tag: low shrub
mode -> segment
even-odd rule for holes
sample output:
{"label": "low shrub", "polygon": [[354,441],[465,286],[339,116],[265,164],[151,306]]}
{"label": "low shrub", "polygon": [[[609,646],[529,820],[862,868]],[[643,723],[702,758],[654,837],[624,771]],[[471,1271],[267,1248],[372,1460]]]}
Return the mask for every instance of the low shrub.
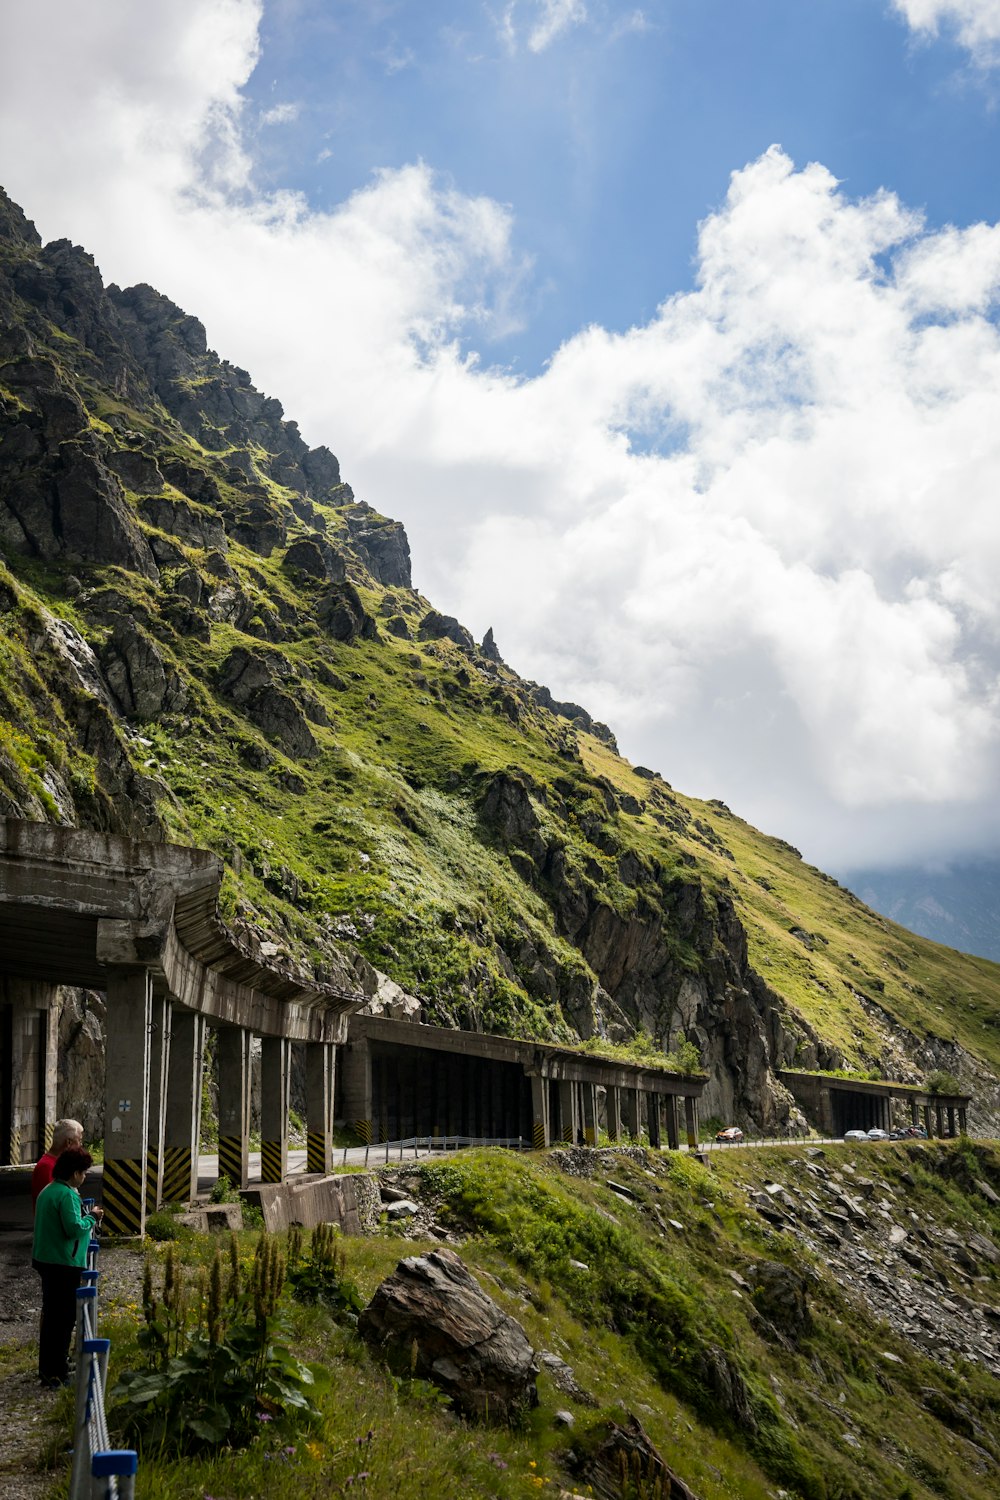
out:
{"label": "low shrub", "polygon": [[231,1236],[227,1269],[221,1249],[217,1249],[209,1271],[202,1267],[194,1284],[181,1276],[173,1245],[168,1248],[160,1295],[155,1294],[151,1262],[146,1261],[142,1305],[144,1324],[137,1339],[147,1358],[146,1367],[125,1372],[117,1382],[112,1420],[122,1436],[143,1446],[153,1445],[165,1453],[192,1453],[222,1445],[245,1447],[260,1432],[262,1423],[283,1422],[288,1425],[319,1416],[310,1395],[317,1371],[299,1360],[289,1346],[290,1332],[280,1310],[286,1267],[275,1241],[265,1234],[259,1241],[247,1284],[243,1282],[236,1236]]}

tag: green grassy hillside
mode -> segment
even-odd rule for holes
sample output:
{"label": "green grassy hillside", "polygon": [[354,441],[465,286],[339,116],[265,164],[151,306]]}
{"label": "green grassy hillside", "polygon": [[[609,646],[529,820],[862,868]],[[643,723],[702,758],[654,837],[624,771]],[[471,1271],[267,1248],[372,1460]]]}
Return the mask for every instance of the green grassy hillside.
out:
{"label": "green grassy hillside", "polygon": [[712,1077],[708,1109],[781,1130],[793,1116],[777,1074],[782,1067],[854,1068],[914,1079],[944,1065],[975,1088],[980,1128],[1000,1118],[1000,968],[938,948],[886,923],[779,842],[756,833],[719,803],[697,803],[619,757],[609,730],[520,676],[412,588],[403,529],[356,502],[331,453],[308,449],[278,404],[206,347],[203,327],[150,288],[105,289],[91,259],[64,241],[44,247],[17,208],[0,198],[0,815],[67,822],[211,847],[225,859],[224,915],[250,925],[317,977],[374,990],[381,972],[401,984],[440,1023],[563,1040],[597,1035],[617,1044],[640,1032],[663,1050],[696,1044]]}
{"label": "green grassy hillside", "polygon": [[[1000,1191],[1000,1159],[992,1148],[924,1143],[816,1150],[793,1147],[713,1153],[705,1163],[672,1153],[562,1151],[529,1156],[479,1151],[391,1169],[389,1179],[416,1197],[492,1297],[524,1326],[533,1347],[570,1367],[576,1387],[542,1361],[538,1407],[520,1427],[479,1427],[456,1418],[425,1383],[391,1375],[356,1336],[320,1309],[287,1303],[297,1352],[325,1369],[314,1426],[266,1429],[250,1450],[168,1460],[150,1443],[143,1450],[137,1496],[167,1500],[246,1497],[266,1491],[275,1500],[354,1493],[408,1500],[594,1493],[579,1468],[607,1422],[635,1415],[662,1457],[700,1500],[990,1500],[1000,1483],[1000,1362],[995,1335],[1000,1309],[1000,1211],[986,1194]],[[347,1274],[367,1300],[400,1257],[434,1249],[441,1239],[405,1239],[387,1229],[373,1238],[343,1240]],[[138,1292],[110,1313],[114,1375],[145,1361],[137,1342]],[[190,1274],[211,1261],[217,1238],[180,1242]],[[126,1285],[138,1252],[120,1250],[111,1285]],[[639,1484],[617,1492],[634,1500],[665,1500],[666,1491]],[[4,1355],[4,1376],[13,1377],[31,1354],[14,1349]],[[162,1277],[163,1246],[153,1252]]]}

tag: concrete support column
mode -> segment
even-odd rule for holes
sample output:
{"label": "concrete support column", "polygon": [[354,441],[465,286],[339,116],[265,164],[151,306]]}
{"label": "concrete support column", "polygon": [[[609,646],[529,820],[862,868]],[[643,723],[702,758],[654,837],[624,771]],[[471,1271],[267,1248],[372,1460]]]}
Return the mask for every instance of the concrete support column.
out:
{"label": "concrete support column", "polygon": [[694,1097],[686,1096],[684,1100],[685,1121],[688,1149],[696,1149],[698,1142],[698,1120],[697,1101]]}
{"label": "concrete support column", "polygon": [[639,1091],[633,1087],[629,1086],[621,1090],[620,1097],[622,1120],[625,1132],[634,1140],[638,1140],[640,1136],[642,1123],[641,1114],[641,1097]]}
{"label": "concrete support column", "polygon": [[932,1128],[931,1112],[929,1104],[923,1107],[924,1127],[927,1137],[931,1137],[933,1133]]}
{"label": "concrete support column", "polygon": [[152,980],[147,970],[111,971],[107,985],[107,1030],[114,1043],[107,1048],[105,1108],[105,1156],[103,1176],[104,1225],[110,1233],[122,1235],[143,1235],[147,1210],[146,1179],[150,1085],[150,1051],[152,1016]]}
{"label": "concrete support column", "polygon": [[564,1142],[575,1144],[577,1140],[579,1122],[577,1104],[577,1088],[575,1083],[561,1079],[558,1084],[560,1139]]}
{"label": "concrete support column", "polygon": [[334,1044],[322,1042],[306,1044],[306,1114],[307,1136],[307,1172],[329,1174],[333,1165],[333,1147],[334,1089],[336,1050]]}
{"label": "concrete support column", "polygon": [[622,1120],[620,1091],[618,1087],[609,1085],[606,1091],[606,1126],[609,1139],[614,1142],[620,1139],[622,1132]]}
{"label": "concrete support column", "polygon": [[598,1135],[599,1129],[596,1085],[589,1083],[584,1083],[580,1085],[584,1139],[588,1145],[595,1147],[598,1143]]}
{"label": "concrete support column", "polygon": [[278,1037],[263,1037],[261,1050],[261,1182],[282,1182],[287,1174],[288,1130],[288,1114],[290,1082],[291,1043],[287,1039]]}
{"label": "concrete support column", "polygon": [[673,1150],[677,1150],[679,1145],[677,1114],[677,1101],[675,1095],[667,1094],[663,1100],[666,1124],[667,1140],[668,1147]]}
{"label": "concrete support column", "polygon": [[48,1146],[56,1113],[58,1014],[58,989],[50,984],[5,977],[0,979],[0,1160],[14,1164],[34,1162]]}
{"label": "concrete support column", "polygon": [[939,1138],[944,1136],[943,1107],[939,1102],[935,1106],[936,1134]]}
{"label": "concrete support column", "polygon": [[958,1113],[959,1132],[962,1136],[967,1134],[967,1110],[965,1106],[959,1106]]}
{"label": "concrete support column", "polygon": [[171,1005],[166,997],[154,994],[151,1003],[149,1083],[146,1170],[146,1209],[149,1214],[163,1205],[163,1156],[171,1032]]}
{"label": "concrete support column", "polygon": [[162,1195],[166,1203],[188,1202],[197,1195],[205,1034],[205,1019],[197,1013],[175,1009],[172,1015],[164,1135]]}
{"label": "concrete support column", "polygon": [[342,1050],[343,1108],[344,1119],[354,1130],[359,1140],[364,1144],[370,1144],[372,1139],[373,1099],[371,1055],[367,1038],[356,1037]]}
{"label": "concrete support column", "polygon": [[217,1052],[219,1131],[218,1170],[220,1178],[227,1177],[234,1187],[242,1189],[249,1185],[250,1086],[250,1033],[242,1027],[221,1027],[217,1032]]}
{"label": "concrete support column", "polygon": [[658,1149],[661,1145],[660,1096],[655,1093],[650,1093],[646,1096],[648,1119],[648,1131],[650,1146]]}
{"label": "concrete support column", "polygon": [[548,1079],[539,1075],[530,1075],[533,1143],[535,1149],[545,1149],[550,1143],[550,1134],[548,1112]]}
{"label": "concrete support column", "polygon": [[919,1106],[916,1100],[911,1098],[910,1104],[911,1124],[915,1128],[919,1126]]}
{"label": "concrete support column", "polygon": [[947,1111],[948,1137],[955,1137],[956,1131],[955,1106],[947,1105]]}

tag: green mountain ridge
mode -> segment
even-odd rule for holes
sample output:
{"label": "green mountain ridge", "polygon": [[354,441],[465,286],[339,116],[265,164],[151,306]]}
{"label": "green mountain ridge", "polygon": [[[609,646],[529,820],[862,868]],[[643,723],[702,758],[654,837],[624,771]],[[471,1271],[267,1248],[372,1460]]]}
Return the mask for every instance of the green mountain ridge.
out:
{"label": "green mountain ridge", "polygon": [[309,448],[277,402],[208,348],[203,325],[149,287],[106,288],[90,255],[62,240],[44,246],[17,206],[0,196],[0,813],[211,847],[226,861],[223,912],[313,975],[446,1025],[566,1041],[596,1037],[672,1050],[693,1042],[710,1076],[703,1113],[779,1133],[806,1124],[778,1076],[782,1068],[854,1068],[912,1081],[942,1067],[973,1091],[972,1129],[1000,1129],[1000,968],[918,938],[875,914],[782,842],[755,831],[721,803],[696,801],[619,756],[611,730],[505,665],[490,633],[481,645],[413,588],[405,530],[355,498],[329,450]]}

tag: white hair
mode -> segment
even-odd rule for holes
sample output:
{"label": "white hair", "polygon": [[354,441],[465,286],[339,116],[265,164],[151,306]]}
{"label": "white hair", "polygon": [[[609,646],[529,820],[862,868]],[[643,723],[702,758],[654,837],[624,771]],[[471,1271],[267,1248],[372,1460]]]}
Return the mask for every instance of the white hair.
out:
{"label": "white hair", "polygon": [[67,1147],[75,1142],[82,1145],[83,1135],[83,1127],[81,1123],[72,1119],[59,1119],[53,1127],[51,1151],[57,1154]]}

